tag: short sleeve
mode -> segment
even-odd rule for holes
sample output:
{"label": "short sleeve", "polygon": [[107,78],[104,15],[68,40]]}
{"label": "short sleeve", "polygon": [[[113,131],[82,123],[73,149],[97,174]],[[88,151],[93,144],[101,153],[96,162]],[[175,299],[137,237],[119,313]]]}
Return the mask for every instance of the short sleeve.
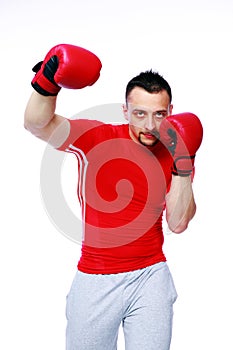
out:
{"label": "short sleeve", "polygon": [[[70,126],[70,130],[69,134],[67,138],[62,145],[57,148],[57,150],[63,151],[67,151],[70,146],[73,145],[78,146],[79,140],[79,139],[83,139],[83,136],[87,134],[93,129],[104,124],[101,122],[96,120],[84,119],[77,119],[71,120],[69,119]],[[91,142],[91,139],[86,138],[86,143]]]}

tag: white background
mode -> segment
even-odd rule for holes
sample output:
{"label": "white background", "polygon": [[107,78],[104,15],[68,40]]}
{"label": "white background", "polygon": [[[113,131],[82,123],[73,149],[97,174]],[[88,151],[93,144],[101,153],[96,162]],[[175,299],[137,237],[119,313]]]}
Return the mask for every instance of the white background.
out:
{"label": "white background", "polygon": [[[120,0],[116,1],[94,0],[51,0],[0,0],[1,56],[0,60],[1,74],[0,84],[1,94],[1,237],[0,252],[1,282],[0,293],[1,349],[52,349],[61,350],[65,348],[65,299],[75,272],[81,247],[63,236],[51,222],[44,209],[40,192],[40,167],[45,145],[23,129],[24,110],[31,91],[32,66],[43,58],[52,46],[64,42],[82,46],[96,53],[101,59],[103,66],[100,80],[92,87],[77,91],[64,90],[60,93],[57,109],[59,113],[69,117],[82,110],[99,104],[124,102],[125,85],[131,77],[146,69],[158,70],[170,82],[173,92],[174,112],[190,111],[199,115],[204,127],[204,140],[196,159],[196,173],[194,188],[198,211],[186,232],[180,235],[166,235],[164,247],[179,295],[175,308],[174,329],[171,350],[233,349],[232,330],[233,294],[232,271],[232,155],[232,66],[233,4],[231,0],[156,1]],[[118,349],[124,349],[121,335]],[[72,164],[69,170],[74,179]],[[75,188],[71,180],[71,187]]]}

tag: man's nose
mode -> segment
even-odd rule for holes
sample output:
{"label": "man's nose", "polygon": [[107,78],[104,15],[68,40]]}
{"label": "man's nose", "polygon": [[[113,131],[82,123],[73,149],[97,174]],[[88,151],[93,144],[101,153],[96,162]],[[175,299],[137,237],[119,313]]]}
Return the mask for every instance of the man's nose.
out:
{"label": "man's nose", "polygon": [[150,114],[147,118],[145,128],[150,131],[154,130],[156,126],[155,120],[153,116],[151,115]]}

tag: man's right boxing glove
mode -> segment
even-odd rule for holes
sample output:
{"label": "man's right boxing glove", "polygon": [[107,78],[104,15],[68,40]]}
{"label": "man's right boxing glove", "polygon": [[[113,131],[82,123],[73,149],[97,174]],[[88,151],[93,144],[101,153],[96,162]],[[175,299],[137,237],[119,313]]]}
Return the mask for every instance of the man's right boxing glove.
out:
{"label": "man's right boxing glove", "polygon": [[44,61],[37,63],[32,69],[36,74],[31,83],[32,87],[39,93],[45,96],[56,96],[62,87],[73,89],[80,89],[94,84],[98,80],[102,66],[101,62],[97,56],[91,52],[83,48],[68,44],[61,44],[52,48],[45,57]]}

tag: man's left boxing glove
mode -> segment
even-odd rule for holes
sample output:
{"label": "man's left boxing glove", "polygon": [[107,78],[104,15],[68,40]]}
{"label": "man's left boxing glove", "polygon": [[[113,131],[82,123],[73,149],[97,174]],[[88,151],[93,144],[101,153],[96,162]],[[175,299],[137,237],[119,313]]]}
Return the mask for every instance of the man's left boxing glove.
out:
{"label": "man's left boxing glove", "polygon": [[39,93],[45,96],[56,96],[62,87],[72,89],[80,89],[94,84],[98,80],[102,66],[101,62],[97,56],[91,52],[83,48],[68,44],[61,44],[56,46],[55,46],[48,52],[43,61],[36,64],[32,69],[36,74],[31,83],[32,87]]}
{"label": "man's left boxing glove", "polygon": [[160,139],[163,144],[168,148],[172,155],[174,160],[172,170],[172,174],[182,176],[187,176],[191,175],[193,171],[195,155],[201,144],[203,136],[203,128],[201,123],[198,117],[191,113],[183,113],[181,114],[173,115],[166,118],[161,123],[159,131],[160,135]]}

